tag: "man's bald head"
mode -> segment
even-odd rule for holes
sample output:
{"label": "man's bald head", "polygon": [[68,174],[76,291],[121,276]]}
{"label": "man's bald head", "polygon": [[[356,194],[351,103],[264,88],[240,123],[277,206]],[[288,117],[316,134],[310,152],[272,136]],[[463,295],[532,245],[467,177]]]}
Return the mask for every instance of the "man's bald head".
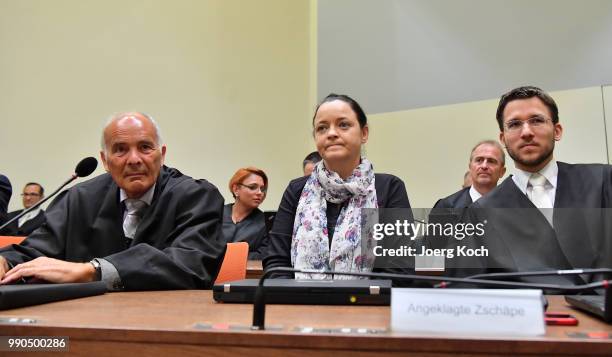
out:
{"label": "man's bald head", "polygon": [[142,112],[122,112],[111,115],[105,122],[102,131],[101,140],[101,147],[102,151],[106,151],[106,135],[107,129],[111,124],[120,120],[132,118],[135,119],[148,120],[153,126],[155,131],[156,137],[156,144],[159,146],[163,145],[163,139],[162,141],[161,131],[158,125],[152,116]]}
{"label": "man's bald head", "polygon": [[110,118],[103,131],[102,138],[102,149],[100,155],[105,168],[110,174],[117,185],[124,190],[129,198],[139,198],[154,185],[158,177],[165,158],[166,147],[162,145],[158,127],[152,118],[145,114],[136,112],[118,113]]}

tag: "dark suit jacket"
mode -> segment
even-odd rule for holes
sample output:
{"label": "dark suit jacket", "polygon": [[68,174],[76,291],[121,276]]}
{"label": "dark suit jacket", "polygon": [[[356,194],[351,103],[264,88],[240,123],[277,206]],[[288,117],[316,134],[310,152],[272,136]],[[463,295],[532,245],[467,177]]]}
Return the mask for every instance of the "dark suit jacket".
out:
{"label": "dark suit jacket", "polygon": [[7,212],[8,204],[10,200],[12,192],[12,187],[10,182],[6,176],[0,174],[0,225],[5,221]]}
{"label": "dark suit jacket", "polygon": [[[518,271],[608,267],[612,266],[612,219],[609,208],[612,207],[612,166],[596,164],[569,164],[558,162],[558,175],[553,218],[554,230],[546,220],[543,215],[519,189],[510,177],[495,189],[472,205],[469,210],[477,216],[486,216],[487,222],[485,244],[489,250],[489,256],[485,264],[485,268],[497,271]],[[545,277],[536,279],[532,278],[523,280],[553,283],[574,283],[583,282],[583,278]]]}
{"label": "dark suit jacket", "polygon": [[267,250],[268,240],[268,232],[266,226],[264,214],[262,211],[256,208],[243,220],[235,224],[232,220],[232,210],[233,204],[227,204],[224,208],[223,226],[222,230],[223,234],[223,241],[227,243],[236,242],[247,242],[249,245],[249,252],[248,259],[255,260],[261,260]]}
{"label": "dark suit jacket", "polygon": [[[473,203],[470,194],[470,187],[467,187],[447,197],[438,200],[430,212],[428,222],[435,224],[440,224],[444,225],[448,223],[455,224],[461,221],[464,215],[465,209]],[[454,243],[449,236],[441,235],[429,235],[424,241],[425,246],[432,249],[436,249],[447,248],[449,243]]]}
{"label": "dark suit jacket", "polygon": [[[41,210],[35,217],[27,221],[20,227],[18,227],[18,221],[13,222],[3,230],[0,233],[0,234],[4,235],[13,236],[28,236],[45,222],[45,213]],[[15,217],[20,214],[24,210],[17,210],[9,213],[7,217],[7,221]]]}
{"label": "dark suit jacket", "polygon": [[57,197],[46,211],[47,221],[41,228],[35,231],[20,245],[16,245],[0,250],[0,254],[13,264],[25,262],[40,256],[45,256],[75,262],[87,262],[96,257],[105,259],[115,266],[126,290],[183,289],[205,288],[210,286],[218,270],[222,249],[217,240],[220,236],[223,207],[223,198],[213,185],[204,180],[196,180],[184,175],[177,170],[163,166],[157,181],[151,206],[146,209],[130,246],[126,248],[126,240],[122,229],[123,209],[119,201],[119,189],[108,173],[74,186]]}
{"label": "dark suit jacket", "polygon": [[467,187],[447,197],[440,199],[435,203],[434,208],[463,208],[467,207],[472,204],[472,200],[469,192],[471,187]]}

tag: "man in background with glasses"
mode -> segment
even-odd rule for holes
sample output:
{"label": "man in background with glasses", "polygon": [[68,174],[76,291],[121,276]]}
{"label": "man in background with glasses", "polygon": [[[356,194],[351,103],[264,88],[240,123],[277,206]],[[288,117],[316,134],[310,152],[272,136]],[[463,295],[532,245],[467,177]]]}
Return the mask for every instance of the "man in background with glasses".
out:
{"label": "man in background with glasses", "polygon": [[[612,207],[612,166],[601,164],[570,164],[554,160],[555,142],[561,140],[563,131],[557,106],[553,98],[537,87],[528,86],[513,89],[501,97],[496,116],[500,131],[499,138],[515,165],[515,173],[502,182],[498,187],[472,205],[490,218],[487,224],[485,243],[490,250],[487,260],[487,268],[499,271],[523,271],[607,267],[612,264],[612,246],[610,210],[600,210]],[[525,279],[531,281],[566,284],[571,283],[584,283],[583,277],[545,277]]]}
{"label": "man in background with glasses", "polygon": [[[20,218],[5,228],[0,234],[14,236],[27,236],[40,226],[45,222],[45,214],[41,207],[38,207]],[[21,195],[24,209],[30,208],[44,198],[44,188],[38,183],[34,182],[30,182],[25,185]],[[7,220],[9,220],[18,215],[23,211],[23,209],[8,213]]]}

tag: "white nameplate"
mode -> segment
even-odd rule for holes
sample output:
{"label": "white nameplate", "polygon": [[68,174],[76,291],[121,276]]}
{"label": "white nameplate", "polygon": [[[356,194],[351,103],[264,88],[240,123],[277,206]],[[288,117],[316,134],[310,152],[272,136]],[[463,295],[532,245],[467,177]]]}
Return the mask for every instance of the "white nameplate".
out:
{"label": "white nameplate", "polygon": [[391,296],[391,330],[395,332],[405,332],[431,334],[459,334],[537,336],[545,334],[544,315],[541,297],[541,290],[467,289],[421,289],[393,288]]}

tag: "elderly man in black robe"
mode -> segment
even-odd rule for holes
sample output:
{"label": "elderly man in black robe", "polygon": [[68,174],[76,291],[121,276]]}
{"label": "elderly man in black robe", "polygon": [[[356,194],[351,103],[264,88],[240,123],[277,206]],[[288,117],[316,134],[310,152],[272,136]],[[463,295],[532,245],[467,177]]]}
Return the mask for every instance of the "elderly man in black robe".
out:
{"label": "elderly man in black robe", "polygon": [[223,199],[216,187],[204,180],[196,180],[164,165],[166,146],[162,144],[158,127],[152,118],[142,113],[119,113],[110,119],[103,131],[101,158],[107,173],[77,185],[61,193],[47,209],[47,223],[31,234],[21,245],[13,245],[0,251],[0,283],[5,284],[23,280],[54,282],[84,282],[103,280],[109,290],[193,289],[210,287],[219,267],[222,249],[217,240],[220,234],[223,209]]}

